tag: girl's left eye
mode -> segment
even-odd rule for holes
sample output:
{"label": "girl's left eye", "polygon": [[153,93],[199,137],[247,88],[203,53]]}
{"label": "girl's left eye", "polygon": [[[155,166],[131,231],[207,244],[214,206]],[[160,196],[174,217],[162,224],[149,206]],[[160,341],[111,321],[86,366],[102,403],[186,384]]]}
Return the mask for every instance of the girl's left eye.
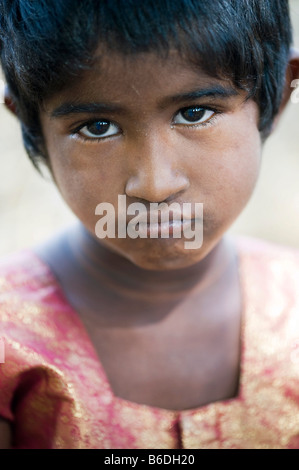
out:
{"label": "girl's left eye", "polygon": [[120,131],[119,127],[115,124],[109,121],[103,120],[98,120],[100,121],[95,121],[80,128],[78,133],[84,137],[91,139],[97,139],[109,137],[115,135],[117,135]]}
{"label": "girl's left eye", "polygon": [[202,124],[211,119],[216,113],[215,111],[197,106],[192,107],[184,108],[177,113],[174,120],[174,124],[182,124],[189,125]]}

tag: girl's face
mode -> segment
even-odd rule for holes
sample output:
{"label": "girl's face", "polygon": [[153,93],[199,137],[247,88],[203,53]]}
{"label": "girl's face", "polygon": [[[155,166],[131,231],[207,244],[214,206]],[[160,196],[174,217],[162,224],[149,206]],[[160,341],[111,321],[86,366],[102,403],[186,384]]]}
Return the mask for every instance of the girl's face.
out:
{"label": "girl's face", "polygon": [[[257,180],[260,165],[262,144],[258,129],[259,107],[251,100],[245,101],[245,94],[233,88],[229,81],[212,78],[203,71],[183,61],[175,51],[166,59],[158,58],[153,52],[126,57],[108,53],[78,80],[46,102],[41,114],[41,122],[51,169],[56,183],[64,199],[89,232],[101,243],[146,269],[175,269],[191,265],[203,259],[217,243],[248,202]],[[100,217],[94,213],[97,205],[104,202],[112,204],[118,217],[118,195],[126,195],[126,205],[141,201],[148,209],[151,202],[177,203],[203,204],[203,245],[197,249],[185,249],[186,238],[118,238],[114,238],[98,239],[95,234],[95,226]]]}

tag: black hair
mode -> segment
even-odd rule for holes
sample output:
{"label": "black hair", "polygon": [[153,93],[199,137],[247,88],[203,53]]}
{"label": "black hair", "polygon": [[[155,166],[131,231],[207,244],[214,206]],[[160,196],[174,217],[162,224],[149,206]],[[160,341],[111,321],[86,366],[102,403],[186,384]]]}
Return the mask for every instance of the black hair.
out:
{"label": "black hair", "polygon": [[161,56],[174,47],[187,59],[201,66],[209,74],[231,80],[235,87],[248,91],[248,97],[256,101],[260,110],[260,131],[266,133],[279,109],[283,93],[285,77],[292,37],[288,0],[101,0],[0,0],[0,54],[3,71],[21,122],[25,149],[36,166],[38,158],[47,158],[39,122],[39,110],[43,101],[64,87],[70,79],[78,77],[82,71],[91,66],[93,53],[101,42],[106,50],[115,50],[125,55],[156,51]]}

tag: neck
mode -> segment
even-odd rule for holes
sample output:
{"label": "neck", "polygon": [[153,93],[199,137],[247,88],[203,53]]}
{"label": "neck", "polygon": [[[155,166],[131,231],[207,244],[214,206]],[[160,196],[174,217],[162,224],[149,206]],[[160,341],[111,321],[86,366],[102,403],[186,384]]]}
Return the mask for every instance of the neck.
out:
{"label": "neck", "polygon": [[80,224],[67,239],[68,249],[82,273],[82,278],[92,285],[104,285],[107,289],[130,296],[132,294],[139,297],[152,299],[154,294],[156,301],[161,296],[182,296],[196,286],[196,289],[205,289],[214,284],[225,272],[235,259],[230,243],[224,238],[219,241],[203,260],[189,267],[179,269],[163,271],[145,270],[135,265],[129,260],[107,248],[97,240]]}

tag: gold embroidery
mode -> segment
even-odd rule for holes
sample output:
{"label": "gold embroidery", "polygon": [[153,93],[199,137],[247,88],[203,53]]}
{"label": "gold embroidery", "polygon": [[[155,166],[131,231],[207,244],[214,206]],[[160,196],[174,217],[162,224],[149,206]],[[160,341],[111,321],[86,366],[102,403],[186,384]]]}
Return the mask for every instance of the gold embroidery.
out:
{"label": "gold embroidery", "polygon": [[[24,254],[17,276],[0,276],[1,309],[0,313],[1,329],[0,335],[5,337],[6,362],[0,365],[0,413],[8,417],[12,411],[15,419],[15,447],[52,448],[123,448],[172,449],[182,446],[188,449],[249,448],[299,448],[299,353],[295,354],[299,345],[299,257],[290,250],[274,248],[267,244],[244,241],[240,249],[240,268],[244,301],[243,340],[240,394],[236,399],[214,403],[198,409],[178,413],[128,402],[113,395],[101,365],[76,314],[67,303],[62,301],[59,288],[47,267],[30,253]],[[14,274],[18,268],[13,264]]]}

